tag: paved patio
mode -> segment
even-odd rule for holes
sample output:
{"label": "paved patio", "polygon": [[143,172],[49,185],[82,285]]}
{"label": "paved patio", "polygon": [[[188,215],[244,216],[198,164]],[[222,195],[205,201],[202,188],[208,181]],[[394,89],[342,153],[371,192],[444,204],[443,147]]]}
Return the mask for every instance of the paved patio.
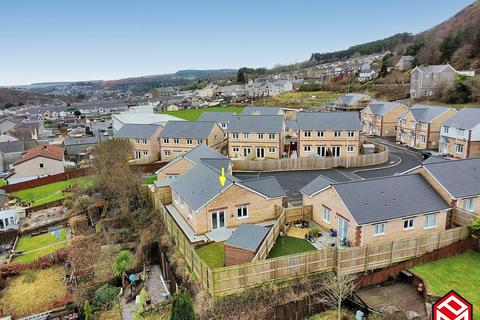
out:
{"label": "paved patio", "polygon": [[322,236],[310,242],[314,246],[319,250],[337,245],[338,243],[338,237],[331,237],[329,230],[320,227],[311,220],[309,223],[309,228],[301,228],[298,224],[290,227],[287,231],[287,235],[290,236],[302,239],[306,239],[305,235],[314,229],[320,229]]}

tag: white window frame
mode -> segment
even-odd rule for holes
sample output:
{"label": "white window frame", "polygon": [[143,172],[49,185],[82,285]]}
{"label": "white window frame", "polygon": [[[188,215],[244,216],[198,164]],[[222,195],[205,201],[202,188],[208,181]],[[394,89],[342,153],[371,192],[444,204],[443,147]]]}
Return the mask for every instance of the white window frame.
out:
{"label": "white window frame", "polygon": [[348,138],[352,138],[355,137],[355,131],[348,131],[347,136]]}
{"label": "white window frame", "polygon": [[319,138],[323,138],[325,136],[325,132],[323,131],[317,131],[317,137]]}
{"label": "white window frame", "polygon": [[188,138],[189,139],[186,139],[187,146],[188,145],[192,145],[193,143],[193,139]]}
{"label": "white window frame", "polygon": [[147,139],[142,139],[142,143],[146,145],[147,143]]}
{"label": "white window frame", "polygon": [[240,148],[238,146],[236,147],[232,147],[232,152],[239,152]]}
{"label": "white window frame", "polygon": [[463,209],[466,211],[470,212],[474,212],[475,210],[475,198],[467,198],[463,199]]}
{"label": "white window frame", "polygon": [[304,137],[306,138],[310,138],[311,136],[311,131],[304,131]]}
{"label": "white window frame", "polygon": [[[385,223],[378,223],[373,225],[373,236],[375,236],[376,237],[385,235]],[[380,227],[381,225],[381,229]]]}
{"label": "white window frame", "polygon": [[169,143],[169,139],[167,138],[163,138],[163,143],[169,144],[167,143]]}
{"label": "white window frame", "polygon": [[263,140],[264,138],[264,137],[263,133],[259,133],[258,132],[257,137],[259,140]]}
{"label": "white window frame", "polygon": [[311,152],[311,146],[309,145],[305,145],[303,149],[305,149],[302,151],[307,152]]}
{"label": "white window frame", "polygon": [[458,138],[462,138],[462,140],[465,136],[465,130],[463,129],[457,129],[457,136]]}
{"label": "white window frame", "polygon": [[275,140],[276,138],[276,134],[274,133],[269,133],[269,139],[271,140]]}
{"label": "white window frame", "polygon": [[143,152],[143,156],[148,156],[148,151],[144,150]]}
{"label": "white window frame", "polygon": [[179,139],[178,138],[174,138],[173,141],[174,144],[179,144]]}
{"label": "white window frame", "polygon": [[201,139],[197,139],[197,144],[202,144],[203,140]]}
{"label": "white window frame", "polygon": [[329,208],[325,207],[323,207],[323,221],[330,224],[331,212],[331,210]]}
{"label": "white window frame", "polygon": [[336,130],[335,132],[334,130],[334,138],[341,138],[341,131]]}
{"label": "white window frame", "polygon": [[[331,147],[332,157],[336,158],[341,156],[341,147],[339,146],[333,146]],[[338,152],[334,152],[334,150],[338,150]]]}
{"label": "white window frame", "polygon": [[171,153],[170,150],[164,150],[165,157],[166,156],[170,156]]}
{"label": "white window frame", "polygon": [[444,126],[443,128],[443,132],[448,134],[449,132],[449,127],[448,126]]}
{"label": "white window frame", "polygon": [[232,139],[239,139],[239,133],[237,132],[233,133],[232,134]]}
{"label": "white window frame", "polygon": [[403,230],[407,231],[409,230],[413,230],[415,227],[415,218],[407,218],[403,219]]}
{"label": "white window frame", "polygon": [[456,144],[455,147],[455,153],[459,154],[463,154],[464,150],[464,145],[460,144]]}
{"label": "white window frame", "polygon": [[[429,229],[438,227],[437,226],[437,213],[433,213],[425,215],[425,224],[424,229]],[[432,217],[434,217],[434,223],[433,225],[429,225],[429,219]]]}
{"label": "white window frame", "polygon": [[354,146],[352,145],[348,145],[347,148],[347,152],[354,152]]}
{"label": "white window frame", "polygon": [[271,153],[275,153],[276,152],[276,148],[274,147],[270,147],[268,149],[270,154]]}
{"label": "white window frame", "polygon": [[241,220],[242,219],[247,219],[248,217],[248,205],[241,205],[236,207],[237,211],[237,219]]}
{"label": "white window frame", "polygon": [[243,133],[243,139],[249,139],[249,133]]}

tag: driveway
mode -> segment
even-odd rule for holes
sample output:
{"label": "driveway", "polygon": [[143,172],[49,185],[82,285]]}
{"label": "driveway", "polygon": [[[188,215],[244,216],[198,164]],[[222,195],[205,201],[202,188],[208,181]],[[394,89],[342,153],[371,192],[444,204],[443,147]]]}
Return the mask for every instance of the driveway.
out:
{"label": "driveway", "polygon": [[389,147],[390,153],[388,162],[384,164],[365,168],[348,168],[350,169],[341,168],[322,170],[291,171],[275,172],[233,173],[240,179],[245,180],[272,176],[276,177],[280,184],[286,192],[289,203],[293,205],[301,205],[302,196],[299,190],[318,176],[322,175],[336,182],[343,182],[382,177],[398,174],[419,165],[422,161],[420,153],[390,144],[387,140],[375,139],[378,143],[384,142]]}

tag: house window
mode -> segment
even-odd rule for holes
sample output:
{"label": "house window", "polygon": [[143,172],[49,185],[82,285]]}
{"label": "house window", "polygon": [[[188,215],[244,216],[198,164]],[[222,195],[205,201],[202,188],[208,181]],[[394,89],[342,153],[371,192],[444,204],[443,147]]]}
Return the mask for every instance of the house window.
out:
{"label": "house window", "polygon": [[140,159],[141,157],[141,151],[137,150],[135,152],[135,159]]}
{"label": "house window", "polygon": [[248,218],[248,206],[244,205],[237,207],[237,218],[240,219]]}
{"label": "house window", "polygon": [[138,139],[135,139],[135,143],[139,144],[140,143],[140,139],[136,138]]}
{"label": "house window", "polygon": [[421,136],[421,141],[422,143],[426,143],[426,136]]}
{"label": "house window", "polygon": [[443,128],[443,132],[448,134],[449,132],[449,127],[445,126]]}
{"label": "house window", "polygon": [[171,179],[169,180],[174,179],[176,178],[176,175],[167,175],[167,179]]}
{"label": "house window", "polygon": [[437,219],[437,214],[435,213],[431,214],[429,214],[425,216],[425,228],[432,228],[436,227]]}
{"label": "house window", "polygon": [[270,133],[269,135],[269,139],[272,140],[274,140],[276,138],[276,134],[274,133]]}
{"label": "house window", "polygon": [[409,230],[414,229],[414,218],[407,218],[409,219],[404,219],[403,222],[403,226],[404,230]]}
{"label": "house window", "polygon": [[239,134],[237,133],[232,133],[232,139],[238,139],[239,138]]}
{"label": "house window", "polygon": [[173,140],[174,145],[175,144],[179,144],[179,140],[180,139],[176,138],[174,139]]}
{"label": "house window", "polygon": [[193,211],[190,207],[188,211],[189,213],[189,219],[192,219],[193,217]]}
{"label": "house window", "polygon": [[169,156],[171,154],[170,150],[165,150],[164,152],[165,156]]}
{"label": "house window", "polygon": [[44,163],[40,163],[39,166],[40,168],[44,168]]}
{"label": "house window", "polygon": [[192,139],[187,139],[186,142],[187,140],[187,145],[192,145],[193,143]]}
{"label": "house window", "polygon": [[243,148],[244,156],[246,156],[250,155],[252,151],[250,147],[245,147]]}
{"label": "house window", "polygon": [[142,143],[144,144],[147,144],[147,139],[142,139]]}
{"label": "house window", "polygon": [[465,130],[463,129],[457,129],[457,137],[460,138],[464,138],[465,134]]}
{"label": "house window", "polygon": [[341,136],[341,131],[334,131],[334,138],[340,138]]}
{"label": "house window", "polygon": [[332,156],[335,157],[340,157],[340,151],[341,147],[339,146],[332,146]]}
{"label": "house window", "polygon": [[325,222],[330,223],[330,209],[329,209],[325,207],[323,209],[323,219]]}
{"label": "house window", "polygon": [[324,137],[324,131],[317,131],[317,137],[322,138]]}
{"label": "house window", "polygon": [[304,131],[304,137],[307,138],[311,137],[311,131]]}
{"label": "house window", "polygon": [[203,140],[201,139],[197,139],[197,144],[202,144]]}
{"label": "house window", "polygon": [[310,152],[311,150],[311,146],[304,146],[304,152]]}
{"label": "house window", "polygon": [[381,236],[385,234],[385,224],[383,223],[379,223],[381,224],[377,224],[373,225],[373,235],[376,236]]}
{"label": "house window", "polygon": [[475,198],[466,198],[465,200],[464,198],[463,209],[470,212],[474,212],[475,210]]}
{"label": "house window", "polygon": [[257,135],[259,140],[263,140],[263,133],[260,133]]}
{"label": "house window", "polygon": [[164,138],[163,141],[163,143],[167,143],[168,144],[169,143],[169,139],[168,138]]}
{"label": "house window", "polygon": [[148,156],[148,151],[143,151],[143,156]]}
{"label": "house window", "polygon": [[239,147],[232,147],[232,151],[235,152],[239,152]]}
{"label": "house window", "polygon": [[275,153],[276,152],[276,148],[274,147],[269,147],[268,151],[269,149],[269,153]]}
{"label": "house window", "polygon": [[243,136],[244,139],[248,139],[249,137],[249,133],[244,133]]}
{"label": "house window", "polygon": [[455,147],[455,152],[461,154],[462,154],[464,150],[464,146],[459,144],[456,144]]}
{"label": "house window", "polygon": [[347,148],[347,152],[353,152],[354,150],[354,146],[352,145],[348,145]]}
{"label": "house window", "polygon": [[353,138],[355,135],[355,131],[348,131],[348,136],[349,138]]}

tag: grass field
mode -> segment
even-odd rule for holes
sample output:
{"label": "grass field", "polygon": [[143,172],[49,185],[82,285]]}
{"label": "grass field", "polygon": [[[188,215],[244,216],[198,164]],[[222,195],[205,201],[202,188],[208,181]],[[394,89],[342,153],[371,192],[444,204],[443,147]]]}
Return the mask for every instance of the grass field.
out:
{"label": "grass field", "polygon": [[61,191],[71,185],[77,184],[86,187],[91,187],[93,184],[93,177],[81,177],[72,179],[53,183],[29,189],[13,192],[12,194],[20,199],[25,202],[32,202],[32,206],[35,206],[47,203],[61,199],[63,199],[70,194]]}
{"label": "grass field", "polygon": [[67,245],[66,236],[66,229],[62,228],[60,231],[60,236],[57,240],[56,236],[51,233],[47,233],[31,237],[29,236],[21,236],[15,248],[16,251],[26,251],[28,252],[20,256],[17,256],[12,259],[12,262],[16,262],[23,263],[32,262],[36,260],[40,257],[51,253]]}
{"label": "grass field", "polygon": [[421,265],[414,266],[412,270],[427,282],[428,290],[432,293],[439,296],[443,296],[451,290],[454,290],[471,303],[474,307],[473,315],[476,320],[480,319],[480,253],[472,250],[456,256],[436,261]]}
{"label": "grass field", "polygon": [[259,101],[268,105],[281,106],[279,107],[286,106],[308,108],[314,106],[319,106],[323,102],[327,100],[333,100],[338,98],[339,94],[332,92],[320,91],[310,92],[297,91],[293,92],[286,92],[276,96],[267,98],[263,101]]}
{"label": "grass field", "polygon": [[286,236],[283,237],[278,237],[275,244],[269,253],[268,258],[273,258],[288,255],[306,252],[311,251],[317,250],[311,243],[306,240],[294,237]]}
{"label": "grass field", "polygon": [[209,267],[214,268],[224,267],[224,242],[216,242],[207,245],[200,248],[196,249],[196,251],[199,256]]}
{"label": "grass field", "polygon": [[203,112],[232,112],[239,114],[243,111],[243,106],[229,106],[220,106],[210,107],[195,109],[187,109],[175,111],[169,111],[160,113],[162,114],[166,114],[178,117],[187,120],[193,121],[198,119]]}
{"label": "grass field", "polygon": [[64,301],[64,297],[68,295],[67,287],[63,280],[64,276],[64,267],[60,266],[36,271],[31,270],[23,272],[18,276],[7,280],[6,288],[2,292],[0,299],[0,308],[6,315],[10,315],[15,319],[24,316],[49,310],[60,301]]}
{"label": "grass field", "polygon": [[142,183],[147,184],[152,184],[157,180],[157,176],[156,174],[153,174],[149,175],[144,178],[144,182]]}

